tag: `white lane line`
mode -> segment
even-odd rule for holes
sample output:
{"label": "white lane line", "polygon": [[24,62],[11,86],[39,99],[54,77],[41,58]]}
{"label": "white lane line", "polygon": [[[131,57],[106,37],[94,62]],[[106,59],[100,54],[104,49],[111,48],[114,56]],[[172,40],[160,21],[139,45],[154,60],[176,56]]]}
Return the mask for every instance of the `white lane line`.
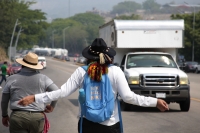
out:
{"label": "white lane line", "polygon": [[197,101],[200,102],[200,99],[195,98],[191,98],[191,100]]}

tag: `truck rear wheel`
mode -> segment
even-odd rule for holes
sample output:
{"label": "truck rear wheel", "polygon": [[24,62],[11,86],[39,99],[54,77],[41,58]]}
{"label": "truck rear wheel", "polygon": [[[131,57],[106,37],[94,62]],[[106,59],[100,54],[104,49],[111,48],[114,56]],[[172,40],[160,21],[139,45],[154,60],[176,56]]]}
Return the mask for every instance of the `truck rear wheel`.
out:
{"label": "truck rear wheel", "polygon": [[183,111],[188,112],[190,108],[190,96],[187,100],[183,101],[182,101],[179,103],[181,111]]}

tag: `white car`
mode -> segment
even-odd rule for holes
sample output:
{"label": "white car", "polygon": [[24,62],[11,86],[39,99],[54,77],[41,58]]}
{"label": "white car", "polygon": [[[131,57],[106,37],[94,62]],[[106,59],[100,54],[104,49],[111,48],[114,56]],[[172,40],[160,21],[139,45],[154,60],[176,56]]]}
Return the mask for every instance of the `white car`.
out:
{"label": "white car", "polygon": [[42,56],[39,56],[38,59],[38,63],[40,63],[43,67],[45,70],[47,66],[46,59],[46,58]]}

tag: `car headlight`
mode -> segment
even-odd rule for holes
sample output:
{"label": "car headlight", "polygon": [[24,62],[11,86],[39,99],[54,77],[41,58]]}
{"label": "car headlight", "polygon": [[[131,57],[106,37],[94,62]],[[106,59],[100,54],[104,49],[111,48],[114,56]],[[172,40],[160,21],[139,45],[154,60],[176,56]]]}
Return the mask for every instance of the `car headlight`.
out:
{"label": "car headlight", "polygon": [[188,85],[189,81],[188,83],[188,78],[186,77],[180,77],[180,85]]}
{"label": "car headlight", "polygon": [[131,84],[139,84],[139,76],[135,77],[129,77],[128,79],[128,83]]}

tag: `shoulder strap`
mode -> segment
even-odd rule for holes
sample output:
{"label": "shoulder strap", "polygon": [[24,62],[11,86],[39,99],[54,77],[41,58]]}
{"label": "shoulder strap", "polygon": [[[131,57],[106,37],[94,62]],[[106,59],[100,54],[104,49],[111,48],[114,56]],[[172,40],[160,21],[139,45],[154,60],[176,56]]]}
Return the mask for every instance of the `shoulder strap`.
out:
{"label": "shoulder strap", "polygon": [[88,66],[80,66],[86,71],[87,71]]}
{"label": "shoulder strap", "polygon": [[121,113],[120,103],[118,98],[118,94],[117,93],[117,97],[116,100],[117,98],[118,108],[118,112],[120,123],[120,127],[121,133],[123,133],[123,125]]}

